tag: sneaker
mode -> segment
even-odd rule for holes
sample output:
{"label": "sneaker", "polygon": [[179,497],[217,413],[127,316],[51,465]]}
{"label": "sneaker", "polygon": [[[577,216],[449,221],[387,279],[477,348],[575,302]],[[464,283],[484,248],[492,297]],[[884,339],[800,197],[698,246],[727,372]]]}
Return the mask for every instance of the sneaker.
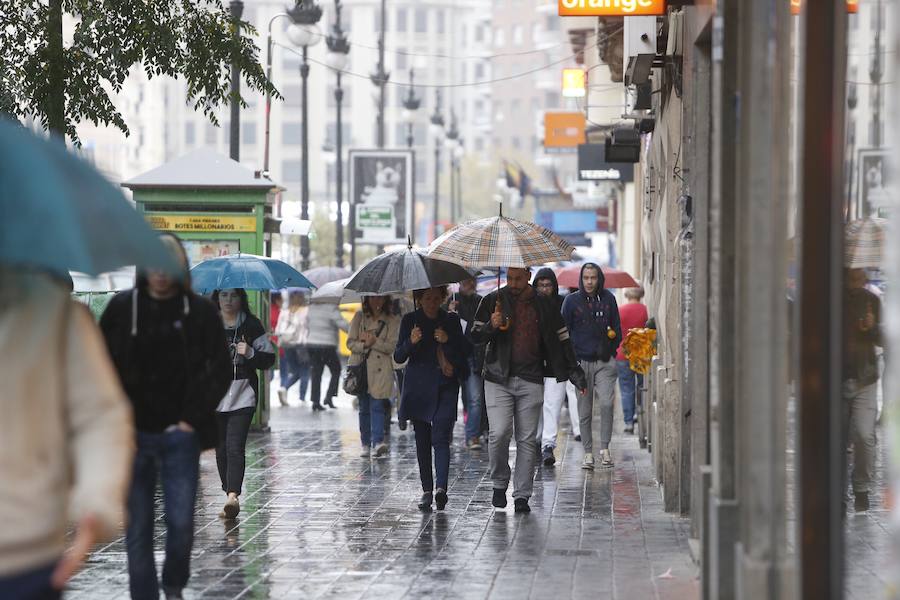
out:
{"label": "sneaker", "polygon": [[855,492],[854,508],[855,512],[863,512],[868,511],[870,507],[869,498],[868,492]]}
{"label": "sneaker", "polygon": [[240,506],[237,497],[229,496],[224,506],[222,511],[225,519],[234,519],[238,514],[240,510]]}
{"label": "sneaker", "polygon": [[507,505],[506,490],[504,489],[494,488],[493,491],[492,501],[492,505],[497,508],[505,508]]}
{"label": "sneaker", "polygon": [[588,470],[594,470],[594,458],[592,453],[585,453],[582,464],[582,468]]}
{"label": "sneaker", "polygon": [[605,468],[611,468],[614,464],[611,458],[609,449],[605,449],[601,451],[601,466]]}
{"label": "sneaker", "polygon": [[530,513],[531,511],[527,498],[516,498],[514,501],[514,512],[519,513]]}
{"label": "sneaker", "polygon": [[360,453],[359,457],[365,458],[369,458],[371,455],[371,449],[368,447],[364,447]]}
{"label": "sneaker", "polygon": [[582,440],[581,436],[582,435],[578,434],[574,436],[574,441],[579,442]]}
{"label": "sneaker", "polygon": [[542,451],[542,456],[543,464],[548,467],[554,465],[556,461],[554,454],[554,448],[551,446],[545,446]]}
{"label": "sneaker", "polygon": [[466,447],[470,450],[481,450],[482,448],[481,442],[478,438],[474,438],[468,442]]}
{"label": "sneaker", "polygon": [[389,449],[386,443],[382,442],[375,447],[374,452],[374,457],[378,458],[382,457],[388,454]]}
{"label": "sneaker", "polygon": [[435,500],[437,511],[443,511],[448,501],[448,496],[445,490],[438,488],[436,491],[434,498]]}
{"label": "sneaker", "polygon": [[634,432],[634,426],[633,424],[629,424],[624,427],[624,433],[629,434],[633,434]]}
{"label": "sneaker", "polygon": [[283,388],[277,390],[278,399],[281,406],[288,406],[287,397],[287,390]]}

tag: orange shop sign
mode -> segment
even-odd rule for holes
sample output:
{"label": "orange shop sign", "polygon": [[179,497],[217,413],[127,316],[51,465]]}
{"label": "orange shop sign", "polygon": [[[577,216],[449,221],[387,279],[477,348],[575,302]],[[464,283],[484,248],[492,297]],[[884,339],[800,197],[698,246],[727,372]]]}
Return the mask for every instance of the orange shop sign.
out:
{"label": "orange shop sign", "polygon": [[558,16],[615,16],[664,15],[666,11],[666,0],[558,0]]}
{"label": "orange shop sign", "polygon": [[[803,0],[789,0],[790,4],[790,13],[793,15],[799,15],[801,12]],[[858,12],[859,0],[846,0],[846,8],[848,14],[855,14]]]}
{"label": "orange shop sign", "polygon": [[577,146],[586,142],[585,131],[585,115],[580,112],[547,112],[544,117],[544,124],[545,128],[544,143],[544,148],[570,148],[577,149]]}

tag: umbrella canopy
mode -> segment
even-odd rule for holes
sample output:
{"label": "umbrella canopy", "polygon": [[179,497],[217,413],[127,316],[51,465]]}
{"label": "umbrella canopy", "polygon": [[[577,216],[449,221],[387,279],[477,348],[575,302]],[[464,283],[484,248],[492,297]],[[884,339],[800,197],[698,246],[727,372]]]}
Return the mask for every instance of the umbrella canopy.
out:
{"label": "umbrella canopy", "polygon": [[162,268],[177,274],[179,269],[157,235],[131,205],[120,190],[109,182],[91,165],[67,150],[63,144],[38,137],[12,121],[0,117],[0,207],[3,217],[0,221],[0,262],[42,268],[67,276],[70,270],[95,275],[130,265]]}
{"label": "umbrella canopy", "polygon": [[310,300],[313,303],[338,304],[356,302],[361,302],[361,296],[355,291],[344,289],[349,279],[342,279],[327,283],[314,292]]}
{"label": "umbrella canopy", "polygon": [[297,270],[280,260],[248,254],[235,254],[206,260],[198,264],[191,269],[192,284],[195,291],[206,294],[218,289],[241,288],[251,290],[267,290],[291,287],[301,287],[310,288],[315,286]]}
{"label": "umbrella canopy", "polygon": [[887,220],[879,218],[871,218],[849,222],[845,230],[845,266],[849,268],[878,268],[882,266],[884,240],[887,227]]}
{"label": "umbrella canopy", "polygon": [[[625,271],[604,266],[601,269],[604,276],[604,287],[608,289],[619,288],[634,288],[639,286],[632,276]],[[578,288],[582,265],[572,265],[556,270],[557,279],[560,287]]]}
{"label": "umbrella canopy", "polygon": [[325,284],[334,281],[351,277],[352,273],[350,270],[342,267],[326,266],[320,266],[304,271],[303,275],[318,288],[322,287]]}
{"label": "umbrella canopy", "polygon": [[346,285],[347,289],[374,294],[384,294],[423,289],[458,282],[473,277],[474,273],[456,264],[428,257],[422,249],[409,247],[384,253],[374,258],[356,272]]}
{"label": "umbrella canopy", "polygon": [[533,223],[520,221],[500,215],[459,225],[436,238],[428,248],[428,255],[432,258],[448,261],[467,267],[527,267],[569,259],[574,251],[573,246],[548,229]]}

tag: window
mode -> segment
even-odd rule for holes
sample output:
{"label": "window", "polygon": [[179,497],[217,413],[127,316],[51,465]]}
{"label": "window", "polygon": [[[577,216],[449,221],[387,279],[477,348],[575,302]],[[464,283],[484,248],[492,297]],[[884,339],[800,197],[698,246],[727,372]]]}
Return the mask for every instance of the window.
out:
{"label": "window", "polygon": [[281,180],[288,182],[299,182],[301,179],[301,174],[302,164],[301,160],[282,160],[282,167]]}
{"label": "window", "polygon": [[513,45],[519,46],[523,44],[523,29],[521,25],[515,25],[512,29],[511,41]]}
{"label": "window", "polygon": [[494,43],[495,47],[501,47],[505,45],[505,39],[504,30],[501,28],[496,28],[494,36]]}
{"label": "window", "polygon": [[414,145],[419,146],[425,146],[427,138],[428,126],[424,123],[414,123]]}
{"label": "window", "polygon": [[480,81],[484,78],[485,74],[485,64],[480,62],[475,65],[475,77],[476,81]]}
{"label": "window", "polygon": [[556,108],[558,105],[559,94],[555,92],[549,91],[545,93],[545,108]]}
{"label": "window", "polygon": [[559,17],[555,15],[547,15],[545,19],[545,31],[558,31],[560,21]]}
{"label": "window", "polygon": [[515,117],[515,113],[519,112],[521,109],[521,100],[518,98],[514,98],[516,99],[511,100],[510,107],[510,113],[513,113],[513,117]]}
{"label": "window", "polygon": [[407,18],[408,12],[406,8],[398,8],[396,14],[396,20],[395,27],[397,32],[405,33],[407,30]]}
{"label": "window", "polygon": [[484,31],[484,27],[480,25],[475,27],[475,42],[483,42],[485,37]]}
{"label": "window", "polygon": [[204,143],[207,145],[214,145],[217,143],[218,135],[218,128],[214,125],[208,122],[205,127]]}
{"label": "window", "polygon": [[420,8],[416,8],[414,13],[415,23],[415,33],[427,33],[427,13],[426,9]]}
{"label": "window", "polygon": [[282,143],[289,145],[297,145],[301,143],[302,128],[300,122],[285,122],[282,126]]}
{"label": "window", "polygon": [[531,29],[531,38],[530,43],[536,43],[540,36],[541,28],[538,23],[533,23]]}
{"label": "window", "polygon": [[242,124],[242,143],[250,145],[255,144],[257,140],[257,127],[255,122],[246,122]]}
{"label": "window", "polygon": [[444,10],[438,10],[436,14],[437,22],[437,33],[441,34],[445,33],[446,25],[446,16]]}
{"label": "window", "polygon": [[192,122],[185,123],[184,136],[184,141],[185,145],[191,146],[195,144],[195,124]]}
{"label": "window", "polygon": [[407,69],[408,65],[408,57],[406,48],[398,48],[395,57],[395,65],[397,69]]}
{"label": "window", "polygon": [[415,167],[416,174],[415,177],[416,183],[421,184],[425,184],[426,180],[427,173],[425,164],[423,160],[416,160]]}
{"label": "window", "polygon": [[399,123],[395,123],[395,132],[394,145],[397,147],[407,147],[407,142],[408,128],[406,124],[397,122]]}
{"label": "window", "polygon": [[[326,136],[325,145],[335,148],[337,139],[337,124],[333,122],[326,125]],[[342,123],[342,146],[345,146],[351,142],[351,127],[349,123]]]}

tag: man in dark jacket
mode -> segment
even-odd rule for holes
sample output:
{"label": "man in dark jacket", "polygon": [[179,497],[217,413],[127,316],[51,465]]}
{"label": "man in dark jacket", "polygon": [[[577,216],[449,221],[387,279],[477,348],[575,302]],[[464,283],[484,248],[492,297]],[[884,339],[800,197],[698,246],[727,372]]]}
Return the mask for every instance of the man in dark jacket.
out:
{"label": "man in dark jacket", "polygon": [[508,448],[514,425],[517,451],[513,495],[516,512],[530,512],[529,501],[533,487],[534,468],[537,457],[537,436],[543,401],[543,382],[545,376],[552,376],[558,381],[572,380],[579,390],[585,387],[584,374],[576,363],[569,340],[569,335],[556,303],[550,298],[538,295],[529,284],[530,274],[529,269],[509,268],[507,275],[507,286],[485,297],[480,304],[472,331],[473,341],[487,344],[484,369],[486,403],[490,425],[489,437],[490,473],[494,490],[492,504],[500,509],[506,506],[506,492],[511,474],[508,462]]}
{"label": "man in dark jacket", "polygon": [[467,279],[459,283],[459,293],[454,295],[448,305],[448,311],[457,313],[463,326],[465,336],[473,344],[473,351],[469,357],[469,375],[461,389],[464,405],[467,413],[465,427],[466,447],[471,450],[481,450],[482,420],[482,410],[484,402],[484,381],[481,374],[483,369],[484,359],[484,344],[477,344],[473,342],[471,334],[477,309],[482,298],[476,291],[476,279]]}
{"label": "man in dark jacket", "polygon": [[883,344],[881,334],[881,303],[877,296],[865,288],[867,277],[864,269],[848,269],[846,277],[846,288],[844,302],[844,344],[845,348],[843,364],[844,432],[845,442],[853,445],[852,487],[854,494],[854,507],[857,512],[869,510],[868,492],[873,479],[876,447],[875,427],[877,418],[877,386],[879,378],[879,370],[875,347]]}
{"label": "man in dark jacket", "polygon": [[187,258],[177,236],[164,234],[160,237],[184,269],[178,279],[161,272],[139,273],[134,289],[120,293],[113,298],[100,321],[110,354],[133,408],[137,433],[137,450],[127,503],[128,517],[126,540],[131,596],[135,599],[158,599],[159,589],[154,554],[154,497],[158,475],[162,482],[167,531],[166,554],[162,582],[166,597],[179,598],[188,580],[193,536],[193,516],[198,484],[200,450],[215,446],[217,429],[214,410],[230,385],[232,368],[222,323],[213,304],[190,291]]}
{"label": "man in dark jacket", "polygon": [[615,356],[622,337],[617,303],[612,293],[604,289],[604,276],[599,266],[594,263],[585,263],[581,270],[579,291],[569,294],[564,301],[562,309],[563,317],[572,337],[572,344],[577,358],[586,375],[588,388],[578,398],[578,409],[584,456],[582,468],[594,469],[592,435],[592,423],[593,407],[596,402],[600,410],[601,430],[601,466],[613,467],[609,446],[612,434],[615,388],[618,374]]}

